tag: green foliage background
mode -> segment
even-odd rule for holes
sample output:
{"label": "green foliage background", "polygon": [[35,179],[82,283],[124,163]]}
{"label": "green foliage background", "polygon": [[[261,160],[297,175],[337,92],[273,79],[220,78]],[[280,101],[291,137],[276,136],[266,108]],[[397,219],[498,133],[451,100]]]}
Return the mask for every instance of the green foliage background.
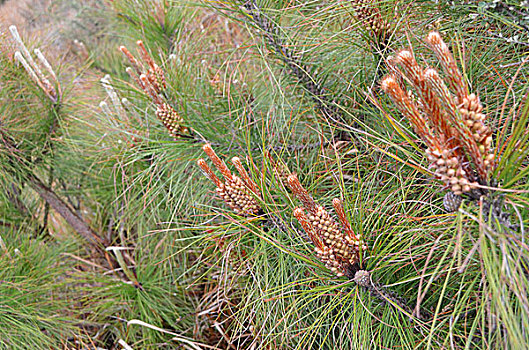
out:
{"label": "green foliage background", "polygon": [[[392,26],[387,51],[378,52],[369,32],[355,18],[355,1],[256,1],[257,8],[278,29],[274,35],[293,53],[297,63],[326,93],[315,98],[287,66],[239,1],[132,0],[92,1],[53,0],[46,15],[51,23],[67,23],[53,33],[53,40],[24,38],[31,48],[40,47],[56,69],[64,95],[59,104],[53,105],[12,58],[12,42],[4,37],[0,77],[0,185],[0,322],[0,345],[8,349],[89,348],[121,349],[126,344],[135,349],[218,349],[495,348],[523,349],[529,345],[528,252],[524,229],[528,221],[528,134],[527,72],[524,66],[528,51],[527,19],[517,13],[527,10],[519,1],[502,1],[516,10],[509,12],[491,2],[386,0],[373,2]],[[446,213],[442,205],[444,190],[431,174],[411,127],[377,86],[386,69],[383,60],[400,49],[413,47],[418,61],[437,68],[437,63],[422,39],[431,30],[439,30],[449,45],[471,87],[483,100],[501,157],[494,176],[512,216],[522,229],[515,233],[491,222],[477,204],[465,201],[457,213]],[[283,185],[266,153],[288,166],[318,202],[329,210],[333,198],[342,198],[354,230],[363,236],[369,248],[362,261],[377,281],[429,316],[423,321],[377,299],[348,279],[335,277],[316,260],[312,245],[300,235],[292,210],[300,204]],[[259,218],[238,217],[213,194],[214,187],[195,166],[206,140],[224,160],[239,155],[262,190],[262,208],[278,217],[288,229],[281,230]],[[165,97],[195,133],[192,138],[173,140],[155,116],[153,104],[124,72],[128,63],[117,48],[123,44],[132,51],[141,39],[167,77]],[[70,205],[112,247],[105,257],[72,230],[28,185],[28,175],[37,176]],[[124,113],[105,114],[98,105],[103,100],[113,107],[99,80],[108,73],[117,94],[131,103]],[[341,113],[340,123],[324,118],[320,105],[331,106]],[[333,146],[336,135],[346,135],[347,142]],[[84,42],[84,53],[73,40]]]}

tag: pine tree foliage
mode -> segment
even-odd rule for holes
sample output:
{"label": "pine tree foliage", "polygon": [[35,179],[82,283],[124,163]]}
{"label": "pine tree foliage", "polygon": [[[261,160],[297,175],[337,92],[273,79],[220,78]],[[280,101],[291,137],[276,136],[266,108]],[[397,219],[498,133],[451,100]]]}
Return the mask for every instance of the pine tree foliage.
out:
{"label": "pine tree foliage", "polygon": [[44,28],[9,30],[10,23],[1,23],[0,70],[0,290],[1,345],[8,348],[203,349],[502,348],[525,348],[529,345],[528,254],[526,231],[528,225],[529,113],[527,73],[527,4],[522,1],[426,1],[388,0],[306,1],[234,0],[225,1],[139,0],[92,1],[58,0],[42,20],[61,23],[61,31],[43,35]]}

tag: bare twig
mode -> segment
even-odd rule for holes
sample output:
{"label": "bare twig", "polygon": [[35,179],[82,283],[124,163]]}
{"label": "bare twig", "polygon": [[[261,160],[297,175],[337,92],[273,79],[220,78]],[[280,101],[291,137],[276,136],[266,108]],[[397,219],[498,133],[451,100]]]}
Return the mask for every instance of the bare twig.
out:
{"label": "bare twig", "polygon": [[99,246],[106,245],[102,238],[98,236],[82,218],[50,188],[43,183],[40,179],[33,174],[27,175],[28,183],[39,195],[47,203],[65,219],[66,221],[77,233],[90,242]]}

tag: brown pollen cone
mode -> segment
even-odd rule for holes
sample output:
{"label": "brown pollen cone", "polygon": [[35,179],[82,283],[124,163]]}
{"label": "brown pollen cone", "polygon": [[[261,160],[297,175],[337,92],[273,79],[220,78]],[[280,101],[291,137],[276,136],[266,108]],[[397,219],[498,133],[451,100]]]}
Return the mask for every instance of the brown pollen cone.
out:
{"label": "brown pollen cone", "polygon": [[371,0],[352,0],[351,2],[356,13],[356,17],[364,26],[367,30],[372,32],[379,40],[384,40],[387,34],[388,26],[387,22],[383,19],[381,14],[380,9],[375,6],[375,1]]}
{"label": "brown pollen cone", "polygon": [[315,251],[317,256],[325,265],[328,268],[338,276],[349,275],[353,274],[352,269],[359,261],[359,250],[367,248],[354,233],[349,222],[346,218],[341,201],[337,199],[332,200],[335,208],[342,228],[322,206],[317,204],[308,193],[301,185],[295,175],[291,175],[288,179],[289,186],[298,199],[303,203],[304,208],[295,208],[294,214],[309,237],[315,245]]}
{"label": "brown pollen cone", "polygon": [[169,105],[167,103],[163,103],[159,105],[155,113],[158,118],[168,130],[171,136],[176,138],[184,134],[188,133],[188,129],[180,124],[183,122],[182,117]]}

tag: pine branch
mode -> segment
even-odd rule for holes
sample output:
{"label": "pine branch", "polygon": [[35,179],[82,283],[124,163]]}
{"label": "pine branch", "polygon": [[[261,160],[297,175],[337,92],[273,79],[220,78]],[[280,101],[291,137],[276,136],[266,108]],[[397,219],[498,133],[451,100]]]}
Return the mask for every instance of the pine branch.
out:
{"label": "pine branch", "polygon": [[199,159],[197,163],[206,175],[217,187],[217,193],[237,214],[247,216],[262,216],[265,230],[273,227],[281,232],[289,234],[293,229],[300,236],[314,244],[317,257],[330,270],[339,277],[345,276],[368,291],[377,298],[385,302],[389,301],[394,306],[412,316],[413,310],[404,299],[371,279],[371,273],[363,269],[360,262],[360,251],[368,249],[360,235],[354,232],[346,216],[342,201],[335,198],[332,203],[339,221],[335,221],[323,207],[317,204],[307,191],[303,187],[295,175],[290,174],[286,182],[294,194],[302,203],[304,207],[296,208],[293,212],[303,228],[303,231],[292,225],[287,226],[280,217],[272,213],[266,213],[249,194],[252,193],[260,198],[261,190],[250,178],[239,159],[235,157],[232,161],[240,175],[240,178],[232,174],[225,163],[214,152],[210,144],[206,144],[203,148],[217,169],[224,176],[224,181],[217,177],[203,159]]}
{"label": "pine branch", "polygon": [[[317,109],[326,120],[331,121],[336,124],[344,124],[344,116],[342,110],[337,106],[336,101],[329,98],[330,94],[325,92],[324,88],[309,74],[309,70],[283,42],[278,26],[268,18],[258,6],[254,0],[248,0],[243,3],[242,7],[246,14],[262,32],[266,40],[271,51],[284,63],[291,73],[305,89],[310,93],[312,101],[315,103]],[[337,139],[344,139],[345,136],[342,132]],[[355,138],[358,136],[352,134]]]}
{"label": "pine branch", "polygon": [[[376,281],[374,281],[371,272],[361,269],[354,272],[354,277],[350,279],[352,280],[359,286],[365,289],[372,295],[378,299],[384,302],[389,302],[399,310],[404,312],[410,316],[413,315],[413,308],[409,305],[405,299],[399,296],[394,292],[389,290]],[[420,320],[424,320],[428,317],[418,314],[417,316]]]}
{"label": "pine branch", "polygon": [[43,183],[40,179],[33,174],[28,174],[27,177],[28,183],[32,189],[36,191],[42,199],[61,215],[70,226],[80,235],[89,242],[98,246],[102,246],[106,245],[106,242],[94,232],[86,222],[65,202],[50,188]]}
{"label": "pine branch", "polygon": [[[22,175],[24,179],[28,184],[45,202],[49,206],[59,213],[74,230],[85,239],[100,249],[107,243],[97,235],[83,219],[63,200],[48,186],[47,186],[33,173],[29,170],[25,170]],[[0,129],[0,137],[2,142],[2,146],[8,151],[9,158],[8,162],[15,164],[18,163],[25,163],[25,160],[19,158],[20,150],[17,148],[15,140]]]}

